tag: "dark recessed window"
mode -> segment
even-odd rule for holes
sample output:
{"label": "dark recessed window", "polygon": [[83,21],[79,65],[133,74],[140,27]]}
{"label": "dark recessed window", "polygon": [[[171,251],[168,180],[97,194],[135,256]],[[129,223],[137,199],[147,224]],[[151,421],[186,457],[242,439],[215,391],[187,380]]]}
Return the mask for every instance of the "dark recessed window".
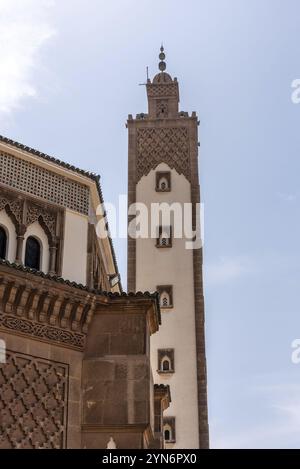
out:
{"label": "dark recessed window", "polygon": [[25,266],[28,267],[38,270],[40,270],[40,264],[41,250],[39,241],[35,238],[31,236],[27,239],[26,243],[25,258]]}
{"label": "dark recessed window", "polygon": [[167,374],[174,373],[175,369],[174,364],[174,349],[159,349],[158,352],[158,367],[157,372],[162,374],[165,373]]}
{"label": "dark recessed window", "polygon": [[168,102],[165,100],[158,100],[156,103],[156,116],[159,118],[164,118],[168,116]]}
{"label": "dark recessed window", "polygon": [[162,363],[162,370],[165,371],[169,371],[170,369],[170,362],[168,358],[165,358]]}
{"label": "dark recessed window", "polygon": [[0,257],[1,259],[5,259],[6,258],[7,244],[7,235],[5,229],[2,227],[0,227]]}
{"label": "dark recessed window", "polygon": [[169,172],[156,172],[156,191],[161,192],[169,192],[171,189],[171,173]]}
{"label": "dark recessed window", "polygon": [[176,441],[175,419],[175,417],[164,417],[163,432],[165,442],[170,443],[175,443]]}

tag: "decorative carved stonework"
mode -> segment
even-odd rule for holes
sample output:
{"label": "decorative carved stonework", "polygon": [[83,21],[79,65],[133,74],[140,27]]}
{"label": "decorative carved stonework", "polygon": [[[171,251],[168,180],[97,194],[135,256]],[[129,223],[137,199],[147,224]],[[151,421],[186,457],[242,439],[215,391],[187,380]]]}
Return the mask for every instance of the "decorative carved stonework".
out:
{"label": "decorative carved stonework", "polygon": [[19,194],[12,190],[0,187],[0,211],[5,209],[15,225],[17,236],[17,249],[15,261],[20,264],[22,263],[24,236],[28,227],[33,223],[38,221],[43,229],[48,238],[50,254],[50,262],[49,273],[61,275],[62,255],[63,225],[64,210],[56,206],[37,201],[31,197],[25,195],[20,201]]}
{"label": "decorative carved stonework", "polygon": [[87,215],[89,208],[89,187],[72,180],[59,175],[53,172],[4,152],[0,152],[0,183],[4,184],[17,191],[21,191],[34,196],[39,197],[51,203],[57,204],[83,214]]}
{"label": "decorative carved stonework", "polygon": [[82,349],[84,345],[85,335],[81,333],[78,333],[42,324],[12,316],[0,313],[0,328],[2,328],[28,335],[37,338],[47,340],[77,348]]}
{"label": "decorative carved stonework", "polygon": [[4,209],[8,202],[7,201],[4,197],[1,197],[0,200],[0,211],[2,211]]}
{"label": "decorative carved stonework", "polygon": [[20,200],[18,199],[9,198],[5,196],[1,196],[0,199],[0,211],[7,207],[8,207],[8,212],[11,217],[12,217],[13,221],[15,224],[23,222],[22,221],[22,204]]}
{"label": "decorative carved stonework", "polygon": [[0,410],[1,414],[0,427],[0,449],[17,448],[64,448],[66,444],[67,411],[68,375],[68,365],[31,356],[26,354],[7,351],[6,362],[0,366]]}
{"label": "decorative carved stonework", "polygon": [[151,170],[156,168],[161,162],[168,164],[170,168],[174,168],[179,174],[183,174],[190,182],[189,142],[188,135],[188,129],[184,127],[180,127],[176,128],[142,128],[137,130],[137,160],[136,164],[137,170],[137,182],[143,175],[147,175]]}
{"label": "decorative carved stonework", "polygon": [[72,349],[83,350],[87,331],[95,306],[95,297],[79,291],[75,294],[71,287],[66,287],[63,292],[50,280],[43,279],[39,276],[27,275],[23,272],[18,270],[11,272],[9,268],[4,272],[5,267],[0,265],[1,269],[0,276],[0,330],[30,337],[47,342],[59,344]]}
{"label": "decorative carved stonework", "polygon": [[26,219],[26,225],[28,226],[36,221],[41,217],[47,229],[48,229],[52,239],[54,239],[56,234],[56,214],[48,210],[44,209],[41,205],[35,204],[29,204],[27,208]]}
{"label": "decorative carved stonework", "polygon": [[160,84],[147,84],[147,91],[148,97],[168,97],[172,96],[177,97],[178,95],[178,84],[173,82],[172,83]]}

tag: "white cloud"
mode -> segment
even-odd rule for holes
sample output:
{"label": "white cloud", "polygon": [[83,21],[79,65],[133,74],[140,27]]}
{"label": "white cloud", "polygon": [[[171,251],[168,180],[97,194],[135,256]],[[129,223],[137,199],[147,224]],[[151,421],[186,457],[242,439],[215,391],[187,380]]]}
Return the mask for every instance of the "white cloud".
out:
{"label": "white cloud", "polygon": [[218,261],[205,265],[205,281],[209,284],[221,284],[229,282],[238,278],[245,275],[252,273],[254,269],[253,261],[249,258],[245,256],[231,257],[227,257],[223,256]]}
{"label": "white cloud", "polygon": [[37,95],[37,90],[34,78],[34,72],[38,69],[38,65],[41,47],[54,36],[55,32],[49,23],[47,16],[49,8],[54,5],[54,1],[44,0],[0,0],[0,118],[6,117],[21,106],[23,99],[33,97]]}

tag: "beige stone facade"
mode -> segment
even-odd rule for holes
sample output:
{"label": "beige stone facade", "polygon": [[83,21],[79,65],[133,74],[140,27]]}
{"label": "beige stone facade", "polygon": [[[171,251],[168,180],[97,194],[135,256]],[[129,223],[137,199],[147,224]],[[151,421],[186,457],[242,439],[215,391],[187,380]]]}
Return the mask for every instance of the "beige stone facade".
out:
{"label": "beige stone facade", "polygon": [[150,336],[158,331],[160,320],[160,310],[157,294],[143,293],[125,294],[122,289],[111,238],[98,238],[95,225],[104,215],[97,215],[97,206],[103,202],[98,178],[15,142],[2,137],[0,143],[0,331],[1,345],[5,344],[5,362],[0,364],[0,448],[163,448],[161,420],[163,411],[169,406],[170,394],[168,386],[154,387],[150,363]]}
{"label": "beige stone facade", "polygon": [[[106,237],[98,237],[97,225],[107,226],[105,208],[98,176],[81,170],[38,151],[0,136],[0,359],[5,346],[5,360],[0,363],[0,448],[110,448],[127,449],[150,448],[205,448],[209,447],[207,410],[203,288],[202,281],[202,249],[186,250],[184,240],[171,235],[167,239],[163,226],[159,226],[157,237],[144,239],[128,238],[128,294],[123,291],[112,241],[108,232]],[[152,202],[192,203],[192,228],[196,225],[196,205],[200,200],[198,170],[198,150],[197,115],[178,111],[179,83],[164,71],[164,52],[161,51],[160,73],[147,82],[148,113],[128,118],[129,157],[128,203],[142,202],[149,208]]]}

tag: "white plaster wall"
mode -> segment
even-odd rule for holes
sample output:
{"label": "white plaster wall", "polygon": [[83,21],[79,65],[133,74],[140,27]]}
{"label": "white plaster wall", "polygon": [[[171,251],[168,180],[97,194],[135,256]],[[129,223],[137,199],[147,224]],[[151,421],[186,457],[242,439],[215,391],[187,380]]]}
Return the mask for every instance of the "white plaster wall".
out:
{"label": "white plaster wall", "polygon": [[14,262],[16,257],[16,244],[17,246],[16,238],[16,234],[15,227],[12,221],[5,211],[5,209],[3,209],[0,213],[0,225],[3,226],[7,233],[8,239],[6,258],[9,262]]}
{"label": "white plaster wall", "polygon": [[[170,310],[162,310],[162,324],[158,332],[151,337],[151,359],[154,381],[170,385],[172,402],[170,407],[165,411],[165,415],[176,416],[176,444],[168,446],[176,448],[197,448],[199,444],[198,431],[196,348],[195,327],[194,290],[193,267],[193,251],[185,249],[185,239],[174,239],[172,248],[159,249],[155,247],[156,240],[152,239],[138,239],[136,246],[136,268],[137,290],[155,290],[158,285],[173,285],[173,300],[174,308]],[[136,194],[137,202],[144,202],[149,206],[151,202],[179,202],[183,203],[191,201],[190,184],[183,175],[179,175],[176,170],[172,170],[162,162],[157,168],[139,181]],[[171,375],[158,375],[157,370],[157,352],[159,348],[174,348],[175,354],[175,373]],[[172,188],[171,192],[162,193],[155,191],[155,171],[171,171],[171,180]]]}
{"label": "white plaster wall", "polygon": [[23,263],[25,264],[25,260],[26,242],[28,237],[31,236],[35,237],[40,243],[41,247],[41,257],[40,266],[42,267],[39,269],[45,273],[49,273],[49,262],[50,256],[48,239],[46,234],[44,230],[41,226],[38,221],[36,221],[27,227],[26,234],[25,232],[24,238],[22,258]]}
{"label": "white plaster wall", "polygon": [[79,283],[86,284],[87,254],[88,219],[88,217],[72,211],[70,210],[66,210],[65,218],[64,237],[63,253],[62,274],[63,278]]}

